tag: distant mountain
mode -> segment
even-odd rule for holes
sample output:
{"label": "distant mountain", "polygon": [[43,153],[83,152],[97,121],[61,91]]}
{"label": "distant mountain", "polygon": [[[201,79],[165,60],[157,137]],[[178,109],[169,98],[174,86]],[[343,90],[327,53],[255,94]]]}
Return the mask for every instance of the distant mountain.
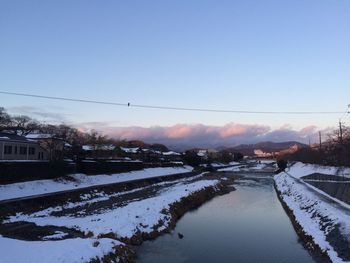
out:
{"label": "distant mountain", "polygon": [[233,147],[227,148],[227,150],[240,152],[245,155],[249,156],[254,155],[254,150],[261,150],[264,152],[272,153],[273,152],[277,152],[281,151],[286,150],[296,145],[297,147],[301,148],[308,147],[308,145],[296,141],[278,142],[274,142],[268,141],[266,142],[261,142],[254,144],[243,144]]}

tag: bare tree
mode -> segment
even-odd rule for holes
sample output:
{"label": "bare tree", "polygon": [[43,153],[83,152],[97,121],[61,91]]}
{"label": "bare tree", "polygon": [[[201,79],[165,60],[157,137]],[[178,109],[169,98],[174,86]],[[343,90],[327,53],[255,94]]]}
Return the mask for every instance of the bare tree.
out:
{"label": "bare tree", "polygon": [[3,107],[0,107],[0,130],[6,130],[7,126],[8,128],[11,122],[11,118],[10,116]]}

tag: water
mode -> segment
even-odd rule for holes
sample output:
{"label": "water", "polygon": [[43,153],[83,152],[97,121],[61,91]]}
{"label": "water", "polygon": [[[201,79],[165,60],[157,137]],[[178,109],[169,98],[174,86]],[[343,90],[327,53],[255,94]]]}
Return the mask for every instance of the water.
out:
{"label": "water", "polygon": [[[206,203],[196,210],[185,214],[178,222],[176,227],[172,233],[164,235],[152,241],[144,242],[137,250],[137,257],[136,262],[140,263],[157,262],[257,262],[292,262],[315,262],[311,254],[306,250],[296,234],[290,221],[277,198],[271,178],[263,178],[257,181],[243,180],[236,185],[237,190],[223,196],[219,196]],[[184,238],[179,240],[178,233],[184,234]]]}

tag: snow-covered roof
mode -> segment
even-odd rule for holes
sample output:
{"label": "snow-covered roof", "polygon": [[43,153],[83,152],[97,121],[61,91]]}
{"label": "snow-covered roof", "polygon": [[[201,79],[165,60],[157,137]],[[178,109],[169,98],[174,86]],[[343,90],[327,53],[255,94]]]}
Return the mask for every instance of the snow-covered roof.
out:
{"label": "snow-covered roof", "polygon": [[93,146],[91,145],[83,145],[82,148],[84,151],[92,151],[93,150]]}
{"label": "snow-covered roof", "polygon": [[83,145],[82,148],[85,151],[102,150],[109,151],[115,150],[113,149],[117,148],[113,145],[100,145],[95,147],[92,145]]}
{"label": "snow-covered roof", "polygon": [[98,147],[98,149],[102,150],[106,150],[109,151],[107,150],[111,151],[115,149],[116,147],[113,145],[102,145]]}
{"label": "snow-covered roof", "polygon": [[151,149],[143,148],[144,149],[140,149],[144,152],[148,152],[158,154],[163,154],[159,151]]}
{"label": "snow-covered roof", "polygon": [[0,140],[7,140],[23,142],[31,142],[24,136],[22,136],[15,134],[3,132],[0,132]]}
{"label": "snow-covered roof", "polygon": [[182,154],[173,151],[169,151],[167,152],[163,152],[163,155],[167,156],[174,155],[178,156]]}
{"label": "snow-covered roof", "polygon": [[124,151],[126,153],[137,153],[138,152],[140,148],[138,147],[132,148],[120,147],[122,151]]}
{"label": "snow-covered roof", "polygon": [[30,134],[26,135],[26,138],[29,139],[48,139],[53,138],[55,137],[51,134]]}

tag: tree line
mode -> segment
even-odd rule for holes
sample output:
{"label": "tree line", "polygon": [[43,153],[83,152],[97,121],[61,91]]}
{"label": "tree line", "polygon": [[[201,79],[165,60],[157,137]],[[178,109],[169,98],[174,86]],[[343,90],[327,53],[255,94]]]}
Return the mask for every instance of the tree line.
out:
{"label": "tree line", "polygon": [[[22,136],[26,136],[35,133],[51,135],[52,137],[61,139],[68,143],[73,147],[79,146],[80,147],[83,145],[88,144],[97,149],[102,145],[111,144],[118,142],[114,140],[93,130],[89,132],[83,132],[71,126],[64,124],[59,124],[57,125],[44,123],[25,115],[12,115],[7,112],[3,107],[0,107],[0,131]],[[128,144],[124,141],[118,141],[119,144]]]}
{"label": "tree line", "polygon": [[318,144],[305,148],[301,148],[296,152],[292,154],[285,156],[280,157],[292,161],[299,161],[316,164],[336,166],[350,166],[350,130],[347,126],[341,125],[339,129],[335,130],[327,135],[327,140]]}
{"label": "tree line", "polygon": [[[82,145],[88,145],[91,147],[91,151],[97,151],[103,149],[107,145],[113,145],[118,147],[137,147],[148,148],[159,151],[168,151],[168,149],[165,145],[159,144],[148,144],[141,141],[130,141],[114,139],[100,133],[95,130],[84,132],[76,128],[66,124],[59,124],[57,125],[44,123],[25,115],[12,115],[7,112],[5,108],[0,107],[0,131],[22,136],[26,136],[30,134],[42,134],[49,135],[53,138],[56,138],[69,144],[70,146],[70,154],[72,155],[81,156]],[[49,148],[55,148],[55,142],[50,142],[54,145],[49,145]]]}

